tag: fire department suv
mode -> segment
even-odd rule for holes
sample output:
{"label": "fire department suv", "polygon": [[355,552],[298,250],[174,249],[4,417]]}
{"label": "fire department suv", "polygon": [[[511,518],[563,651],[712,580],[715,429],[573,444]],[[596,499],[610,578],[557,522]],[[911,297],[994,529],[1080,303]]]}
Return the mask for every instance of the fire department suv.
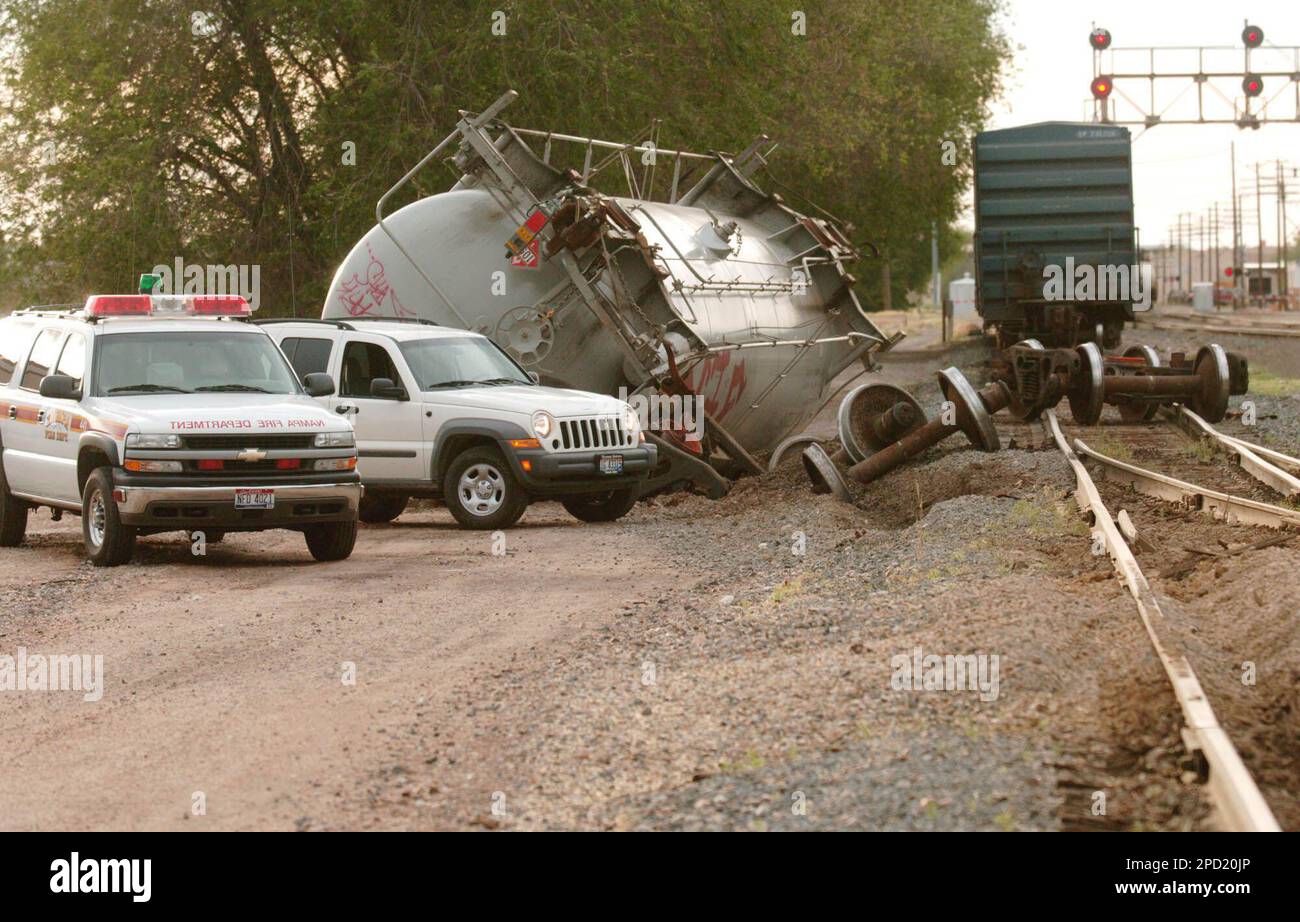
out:
{"label": "fire department suv", "polygon": [[262,321],[300,375],[332,373],[339,382],[338,394],[320,398],[335,412],[353,419],[365,492],[360,511],[362,522],[389,522],[401,514],[412,496],[440,498],[463,528],[504,529],[518,520],[532,499],[556,499],[575,517],[586,522],[610,522],[629,512],[657,461],[657,446],[647,442],[636,413],[625,401],[597,393],[541,386],[492,340],[473,332],[443,327],[427,322],[361,317],[344,320]]}
{"label": "fire department suv", "polygon": [[23,541],[29,510],[39,506],[81,514],[85,548],[95,566],[115,566],[131,560],[138,535],[175,530],[202,531],[208,541],[218,541],[228,532],[281,528],[302,531],[311,554],[320,561],[347,558],[354,547],[361,494],[352,427],[346,419],[325,411],[312,399],[334,392],[332,379],[319,373],[301,382],[264,328],[241,320],[251,314],[247,301],[235,296],[154,296],[142,294],[92,296],[79,311],[26,310],[0,319],[0,546],[16,546]]}

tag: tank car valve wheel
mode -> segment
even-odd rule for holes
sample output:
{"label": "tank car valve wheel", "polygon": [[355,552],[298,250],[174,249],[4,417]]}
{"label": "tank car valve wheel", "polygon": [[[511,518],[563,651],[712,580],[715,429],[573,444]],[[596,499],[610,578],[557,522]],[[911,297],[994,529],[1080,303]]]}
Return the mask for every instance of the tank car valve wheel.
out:
{"label": "tank car valve wheel", "polygon": [[493,338],[522,365],[527,366],[536,364],[544,360],[550,352],[554,343],[555,331],[550,317],[530,307],[517,307],[503,314],[496,326]]}
{"label": "tank car valve wheel", "polygon": [[1228,406],[1231,380],[1228,361],[1225,351],[1218,344],[1211,344],[1202,347],[1198,352],[1194,367],[1200,384],[1187,400],[1189,407],[1208,422],[1217,424],[1225,418]]}
{"label": "tank car valve wheel", "polygon": [[[1117,405],[1118,411],[1124,422],[1131,423],[1149,421],[1154,418],[1159,409],[1159,403],[1154,401],[1131,400]],[[1145,360],[1145,367],[1151,368],[1159,365],[1158,353],[1150,346],[1143,344],[1130,346],[1122,355],[1126,358],[1140,358]]]}
{"label": "tank car valve wheel", "polygon": [[1080,360],[1080,367],[1071,377],[1068,395],[1068,401],[1074,421],[1080,425],[1093,426],[1099,422],[1104,406],[1104,369],[1101,351],[1095,343],[1088,342],[1075,347]]}

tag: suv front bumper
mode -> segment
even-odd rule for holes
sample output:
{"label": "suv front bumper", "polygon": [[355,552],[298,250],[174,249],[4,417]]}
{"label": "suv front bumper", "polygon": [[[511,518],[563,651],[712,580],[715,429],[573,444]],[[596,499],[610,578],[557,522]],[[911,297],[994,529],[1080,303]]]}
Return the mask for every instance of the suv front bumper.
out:
{"label": "suv front bumper", "polygon": [[[540,497],[552,495],[578,494],[620,489],[638,485],[646,479],[657,463],[657,446],[645,444],[636,447],[560,452],[550,452],[544,449],[513,449],[507,443],[502,446],[516,478],[530,494]],[[599,473],[599,458],[617,454],[623,458],[623,473],[615,475]],[[529,461],[530,470],[524,470],[523,462]]]}
{"label": "suv front bumper", "polygon": [[[115,484],[113,494],[122,523],[132,527],[185,530],[207,527],[230,531],[249,531],[278,528],[303,528],[309,525],[356,521],[363,488],[359,482],[350,483],[226,485],[189,487]],[[247,487],[274,490],[274,506],[269,509],[235,508],[235,490]]]}

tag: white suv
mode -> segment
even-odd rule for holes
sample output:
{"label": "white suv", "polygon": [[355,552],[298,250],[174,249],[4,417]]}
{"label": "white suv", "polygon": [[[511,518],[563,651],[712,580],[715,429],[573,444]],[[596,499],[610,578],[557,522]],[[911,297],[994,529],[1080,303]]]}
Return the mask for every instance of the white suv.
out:
{"label": "white suv", "polygon": [[400,515],[413,495],[441,498],[464,528],[504,529],[518,520],[532,498],[558,499],[572,515],[587,522],[612,521],[630,511],[657,459],[657,447],[647,443],[635,411],[623,400],[594,393],[541,386],[496,344],[480,334],[419,321],[357,320],[261,321],[301,376],[328,373],[339,382],[338,394],[321,398],[334,412],[351,417],[356,432],[360,470],[366,489],[360,512],[362,522],[388,522]]}
{"label": "white suv", "polygon": [[57,519],[66,511],[81,515],[85,548],[94,565],[114,566],[131,560],[138,535],[175,530],[202,531],[208,541],[219,541],[226,532],[283,528],[301,531],[316,560],[337,560],[351,555],[361,495],[353,433],[347,421],[322,410],[312,398],[333,392],[333,382],[321,374],[301,383],[264,329],[243,321],[250,309],[239,297],[159,296],[142,295],[93,295],[81,311],[26,310],[0,319],[0,547],[23,542],[29,509],[47,505]]}

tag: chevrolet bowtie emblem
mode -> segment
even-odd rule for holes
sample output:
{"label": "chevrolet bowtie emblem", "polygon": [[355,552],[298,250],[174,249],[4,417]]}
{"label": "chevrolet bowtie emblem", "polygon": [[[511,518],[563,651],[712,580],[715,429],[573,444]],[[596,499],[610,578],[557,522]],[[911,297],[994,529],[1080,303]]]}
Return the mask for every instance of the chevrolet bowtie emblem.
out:
{"label": "chevrolet bowtie emblem", "polygon": [[236,461],[253,462],[264,460],[266,456],[266,452],[250,448],[239,452],[236,456]]}

